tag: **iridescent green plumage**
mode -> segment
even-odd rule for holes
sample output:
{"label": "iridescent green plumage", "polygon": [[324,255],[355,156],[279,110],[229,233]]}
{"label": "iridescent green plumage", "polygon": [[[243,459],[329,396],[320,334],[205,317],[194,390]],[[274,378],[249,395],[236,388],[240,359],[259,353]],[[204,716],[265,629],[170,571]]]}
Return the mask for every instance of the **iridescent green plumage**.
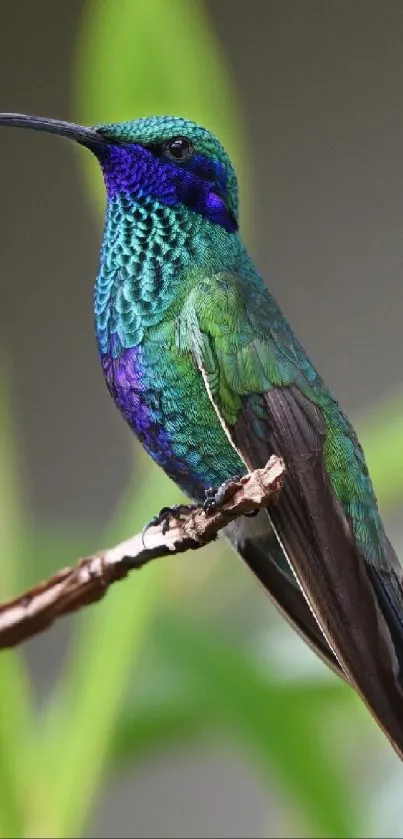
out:
{"label": "iridescent green plumage", "polygon": [[[273,388],[296,386],[307,399],[317,406],[323,418],[326,431],[323,449],[324,463],[333,489],[351,523],[356,539],[368,559],[381,562],[384,548],[384,534],[362,450],[352,428],[337,402],[327,389],[282,315],[277,305],[250,264],[242,275],[235,275],[224,272],[196,283],[187,298],[179,319],[179,343],[182,348],[191,350],[200,370],[204,371],[205,381],[210,395],[230,433],[247,403],[250,412],[252,433],[265,445],[267,438],[267,416],[264,401],[258,396]],[[242,447],[242,441],[238,441],[237,448]]]}

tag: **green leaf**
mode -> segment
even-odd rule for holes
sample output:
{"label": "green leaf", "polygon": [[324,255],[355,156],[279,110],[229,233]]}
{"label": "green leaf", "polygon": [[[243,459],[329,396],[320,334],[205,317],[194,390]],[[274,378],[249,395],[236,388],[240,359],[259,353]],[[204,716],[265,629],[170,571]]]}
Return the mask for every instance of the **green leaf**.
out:
{"label": "green leaf", "polygon": [[[205,698],[205,713],[220,722],[255,758],[265,776],[271,780],[276,776],[283,785],[284,791],[293,798],[303,816],[309,819],[313,836],[350,837],[355,834],[356,821],[349,785],[343,780],[342,771],[324,740],[322,728],[318,724],[323,707],[320,696],[311,685],[308,696],[299,684],[294,690],[292,684],[281,684],[268,672],[264,679],[258,669],[238,650],[207,631],[205,627],[201,630],[185,621],[164,619],[159,635],[160,643],[166,655],[171,657],[172,665],[183,669],[195,690],[203,691]],[[348,689],[341,686],[339,697]]]}
{"label": "green leaf", "polygon": [[[164,617],[160,617],[154,627],[151,642],[141,662],[142,681],[140,685],[134,685],[129,691],[115,730],[110,758],[111,764],[118,767],[129,760],[136,761],[157,748],[163,749],[171,743],[200,736],[213,736],[217,729],[217,720],[207,712],[205,692],[194,678],[189,679],[189,673],[181,668],[178,672],[178,664],[172,654],[171,644],[167,656],[164,641],[161,645],[160,637],[165,631]],[[292,679],[281,671],[269,672],[270,677],[283,692],[291,691],[296,707],[304,704],[306,708],[320,707],[321,713],[336,708],[350,712],[356,698],[352,691],[347,690],[341,681],[324,668],[316,678],[298,676]],[[183,632],[187,631],[186,617]]]}
{"label": "green leaf", "polygon": [[141,703],[137,702],[123,710],[116,727],[111,745],[110,758],[110,768],[119,768],[126,763],[138,761],[156,750],[161,751],[174,742],[176,747],[179,742],[198,737],[209,728],[201,696],[180,696],[168,697],[158,701],[149,699]]}
{"label": "green leaf", "polygon": [[[6,837],[22,836],[25,812],[25,786],[28,782],[29,763],[26,759],[27,746],[30,742],[30,733],[35,730],[31,697],[31,687],[22,651],[2,652],[0,659],[0,835]],[[0,511],[1,555],[0,599],[4,600],[16,593],[21,575],[20,568],[25,546],[25,533],[17,474],[17,447],[13,432],[13,425],[9,391],[5,369],[0,370],[0,407],[1,423],[0,446]]]}
{"label": "green leaf", "polygon": [[27,748],[30,744],[31,738],[30,733],[35,730],[29,701],[30,695],[30,687],[21,653],[9,652],[2,652],[0,659],[0,837],[19,837],[23,835],[25,815],[25,791],[29,782],[29,768],[27,759]]}

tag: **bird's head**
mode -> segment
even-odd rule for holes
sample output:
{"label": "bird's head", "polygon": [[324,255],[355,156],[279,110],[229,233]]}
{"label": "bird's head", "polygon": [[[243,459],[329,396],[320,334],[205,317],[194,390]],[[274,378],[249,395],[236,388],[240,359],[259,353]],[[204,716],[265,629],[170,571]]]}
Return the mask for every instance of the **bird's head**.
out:
{"label": "bird's head", "polygon": [[164,116],[148,117],[121,123],[100,124],[90,128],[60,121],[17,114],[0,114],[0,125],[25,127],[57,134],[67,137],[90,149],[97,157],[103,170],[108,197],[111,201],[117,194],[132,196],[138,199],[150,197],[168,206],[181,205],[219,225],[230,233],[238,230],[238,192],[236,175],[226,151],[211,132],[195,123],[179,117]]}

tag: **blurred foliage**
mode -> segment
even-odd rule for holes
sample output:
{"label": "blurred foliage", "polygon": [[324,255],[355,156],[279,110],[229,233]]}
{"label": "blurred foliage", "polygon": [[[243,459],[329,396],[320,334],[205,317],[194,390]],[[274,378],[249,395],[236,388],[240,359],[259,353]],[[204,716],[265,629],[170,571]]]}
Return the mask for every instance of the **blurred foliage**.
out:
{"label": "blurred foliage", "polygon": [[[236,572],[232,554],[214,545],[199,555],[158,561],[110,591],[107,598],[75,619],[68,652],[43,708],[37,708],[23,650],[3,653],[0,658],[0,836],[83,836],[92,817],[105,780],[115,769],[141,762],[145,755],[194,737],[230,738],[254,766],[268,792],[277,784],[282,796],[284,836],[292,829],[294,835],[353,837],[369,826],[369,813],[359,815],[360,786],[354,777],[363,767],[350,746],[354,739],[366,748],[375,728],[362,706],[350,690],[319,664],[315,672],[285,672],[268,654],[274,617],[266,603],[262,620],[256,610],[247,619],[241,606],[250,596],[243,571]],[[166,112],[178,113],[210,126],[226,144],[240,172],[243,200],[249,184],[242,118],[226,63],[201,4],[178,0],[120,0],[118,15],[113,0],[91,0],[86,6],[78,42],[74,84],[76,119],[89,123]],[[49,573],[90,549],[90,534],[35,527],[24,513],[18,490],[19,469],[5,374],[0,393],[2,428],[0,439],[0,524],[2,555],[1,592],[2,599],[40,573]],[[393,505],[403,495],[403,399],[395,398],[358,424],[382,508]],[[134,447],[132,486],[128,487],[105,533],[92,547],[122,539],[140,528],[161,506],[180,500],[176,487]],[[101,178],[92,161],[85,160],[85,178],[99,212],[102,208]],[[314,658],[301,644],[293,658],[300,663]],[[282,634],[275,643],[283,658]]]}

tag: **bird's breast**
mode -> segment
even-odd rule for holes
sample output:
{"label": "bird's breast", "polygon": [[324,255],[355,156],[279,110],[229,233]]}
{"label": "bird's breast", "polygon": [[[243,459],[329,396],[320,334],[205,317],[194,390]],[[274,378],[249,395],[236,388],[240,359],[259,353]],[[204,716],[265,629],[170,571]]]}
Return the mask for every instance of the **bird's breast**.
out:
{"label": "bird's breast", "polygon": [[141,345],[122,351],[115,359],[111,353],[104,353],[101,357],[103,370],[109,390],[118,408],[148,453],[189,496],[198,499],[204,499],[204,490],[211,486],[217,486],[232,475],[244,472],[245,466],[227,439],[205,389],[202,377],[189,355],[180,353],[174,347],[151,340],[145,340]]}

